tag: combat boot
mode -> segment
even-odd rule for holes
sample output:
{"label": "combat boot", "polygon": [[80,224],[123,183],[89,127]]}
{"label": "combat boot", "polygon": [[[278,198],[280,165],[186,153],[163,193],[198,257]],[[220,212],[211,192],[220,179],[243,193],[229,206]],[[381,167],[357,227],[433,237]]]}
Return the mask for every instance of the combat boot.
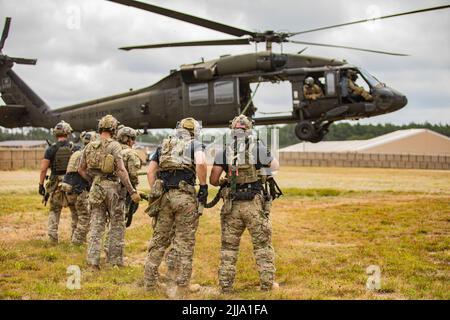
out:
{"label": "combat boot", "polygon": [[231,294],[233,292],[233,288],[231,287],[221,287],[221,293],[224,294]]}
{"label": "combat boot", "polygon": [[167,287],[166,294],[169,299],[185,299],[189,292],[190,291],[188,286],[183,286],[173,285]]}
{"label": "combat boot", "polygon": [[263,291],[275,291],[279,290],[279,284],[276,282],[271,283],[273,284],[261,284],[260,290]]}
{"label": "combat boot", "polygon": [[95,264],[88,264],[88,270],[91,271],[98,271],[100,270],[100,266]]}
{"label": "combat boot", "polygon": [[52,245],[57,245],[58,243],[58,239],[51,236],[49,236],[49,243]]}

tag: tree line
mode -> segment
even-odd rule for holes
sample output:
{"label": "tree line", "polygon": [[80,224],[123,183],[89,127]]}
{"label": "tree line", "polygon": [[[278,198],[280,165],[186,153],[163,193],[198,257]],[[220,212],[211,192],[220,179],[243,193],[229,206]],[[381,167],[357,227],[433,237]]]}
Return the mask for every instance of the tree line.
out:
{"label": "tree line", "polygon": [[[406,125],[384,124],[359,124],[361,123],[352,124],[347,122],[333,123],[329,128],[329,132],[324,139],[326,141],[352,140],[364,140],[372,138],[395,131],[400,130],[418,128],[423,128],[431,130],[450,137],[450,124],[431,124],[426,122],[422,124],[412,123]],[[15,129],[13,130],[0,127],[0,141],[11,140],[46,140],[53,141],[53,137],[50,130],[39,128]],[[287,125],[277,126],[279,129],[279,139],[280,147],[291,145],[299,142],[294,132],[295,124],[289,124]],[[140,135],[137,141],[157,144],[161,142],[163,138],[167,136],[168,130],[150,130],[147,135]]]}

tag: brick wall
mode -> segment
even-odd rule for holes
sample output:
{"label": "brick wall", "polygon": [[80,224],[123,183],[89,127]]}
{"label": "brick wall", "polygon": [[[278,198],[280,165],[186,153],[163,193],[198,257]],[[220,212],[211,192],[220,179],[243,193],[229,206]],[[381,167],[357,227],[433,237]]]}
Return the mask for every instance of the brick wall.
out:
{"label": "brick wall", "polygon": [[380,154],[358,153],[353,152],[343,153],[307,152],[280,152],[279,155],[281,165],[296,166],[318,166],[341,167],[365,167],[388,168],[430,169],[446,170],[450,170],[450,155],[443,155],[435,156],[425,155],[391,154]]}
{"label": "brick wall", "polygon": [[0,150],[0,170],[7,170],[30,169],[38,169],[40,165],[41,160],[43,157],[45,149],[41,148],[31,149],[5,148]]}

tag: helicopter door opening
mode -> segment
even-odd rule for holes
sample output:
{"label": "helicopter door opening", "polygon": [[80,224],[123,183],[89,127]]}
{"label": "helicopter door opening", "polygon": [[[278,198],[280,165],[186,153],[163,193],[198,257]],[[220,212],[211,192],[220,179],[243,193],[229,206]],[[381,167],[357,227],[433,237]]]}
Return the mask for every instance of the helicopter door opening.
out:
{"label": "helicopter door opening", "polygon": [[262,82],[258,84],[253,82],[250,86],[251,90],[248,94],[247,99],[241,101],[242,108],[245,108],[249,98],[253,95],[251,106],[255,111],[257,118],[263,118],[268,116],[281,115],[285,115],[292,114],[292,89],[290,81],[283,81],[274,83],[268,82]]}

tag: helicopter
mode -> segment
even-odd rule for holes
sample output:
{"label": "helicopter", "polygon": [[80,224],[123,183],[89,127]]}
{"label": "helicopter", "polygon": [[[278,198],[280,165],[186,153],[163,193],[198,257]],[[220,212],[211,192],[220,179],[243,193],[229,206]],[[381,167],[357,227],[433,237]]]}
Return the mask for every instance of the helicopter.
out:
{"label": "helicopter", "polygon": [[[242,45],[265,43],[265,51],[234,55],[224,55],[217,59],[182,65],[155,84],[139,89],[52,110],[12,69],[15,64],[35,65],[38,60],[6,56],[2,51],[9,33],[11,18],[6,19],[0,42],[0,94],[6,105],[0,107],[0,125],[9,128],[28,126],[50,128],[62,120],[69,122],[75,131],[91,130],[96,127],[98,119],[107,114],[112,114],[122,123],[134,128],[145,129],[173,128],[181,118],[193,117],[201,121],[203,127],[225,127],[236,115],[244,114],[252,118],[257,125],[296,123],[295,134],[301,141],[320,142],[328,131],[329,126],[336,121],[348,119],[355,120],[397,111],[407,104],[406,96],[378,80],[364,69],[337,59],[304,55],[302,51],[296,54],[272,52],[272,44],[290,43],[315,46],[321,46],[400,56],[405,54],[330,44],[314,43],[289,39],[302,34],[362,23],[375,20],[365,19],[295,32],[277,32],[273,31],[255,32],[146,3],[132,0],[106,0],[114,3],[132,7],[186,22],[234,36],[236,38],[198,41],[177,42],[121,47],[121,50],[151,49],[168,47]],[[267,82],[287,82],[292,86],[292,110],[289,115],[255,118],[256,107],[252,101],[258,86],[252,94],[251,85]],[[372,99],[366,100],[350,94],[346,79],[350,72],[362,81]],[[304,95],[303,87],[307,78],[313,78],[316,85],[321,88],[323,95],[315,100],[309,100]],[[377,17],[378,20],[438,10],[447,9],[450,5],[445,5]]]}

